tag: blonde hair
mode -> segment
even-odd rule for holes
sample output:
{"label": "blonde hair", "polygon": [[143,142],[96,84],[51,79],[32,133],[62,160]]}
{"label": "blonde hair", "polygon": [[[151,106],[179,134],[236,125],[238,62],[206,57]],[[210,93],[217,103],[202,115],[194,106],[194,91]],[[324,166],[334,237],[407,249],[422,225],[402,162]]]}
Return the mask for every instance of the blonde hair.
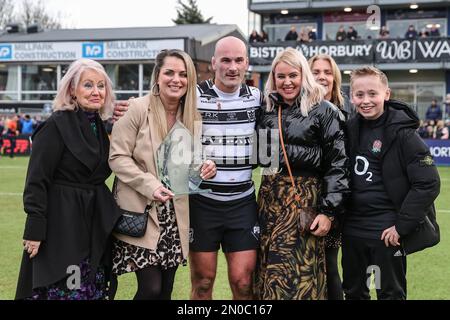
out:
{"label": "blonde hair", "polygon": [[151,80],[150,102],[151,110],[154,114],[156,121],[157,130],[162,138],[166,136],[168,132],[166,113],[162,102],[159,95],[159,87],[157,83],[161,70],[167,57],[175,57],[181,59],[185,65],[187,73],[187,93],[181,98],[182,118],[182,123],[193,135],[196,134],[195,129],[195,121],[201,121],[201,116],[197,109],[197,96],[196,92],[197,76],[194,64],[190,56],[182,50],[174,49],[170,50],[164,50],[159,53],[156,58]]}
{"label": "blonde hair", "polygon": [[105,102],[103,106],[99,111],[101,117],[104,121],[111,116],[115,97],[112,87],[112,83],[103,66],[99,63],[90,59],[79,59],[72,62],[63,78],[61,80],[57,94],[53,102],[53,111],[64,111],[68,110],[72,111],[77,110],[78,106],[76,100],[72,98],[71,90],[75,90],[79,84],[83,72],[87,70],[92,70],[102,75],[105,79]]}
{"label": "blonde hair", "polygon": [[275,75],[275,69],[279,62],[283,62],[301,71],[301,90],[299,96],[297,97],[297,101],[300,105],[301,112],[303,116],[307,117],[309,112],[312,108],[323,100],[325,89],[319,84],[315,80],[304,55],[298,50],[291,48],[286,48],[286,49],[278,53],[272,63],[271,69],[265,87],[265,93],[267,111],[272,111],[274,107],[273,103],[269,97],[271,93],[276,92]]}
{"label": "blonde hair", "polygon": [[309,65],[312,71],[314,62],[319,60],[323,60],[329,62],[330,64],[333,76],[333,83],[330,102],[342,109],[345,103],[344,98],[341,91],[342,78],[340,70],[335,61],[330,55],[324,54],[318,54],[309,59]]}
{"label": "blonde hair", "polygon": [[371,66],[363,66],[363,67],[356,69],[351,72],[350,79],[350,87],[352,88],[354,82],[356,78],[366,76],[375,76],[379,78],[383,85],[384,84],[387,88],[388,86],[388,79],[386,75],[382,71],[375,67]]}

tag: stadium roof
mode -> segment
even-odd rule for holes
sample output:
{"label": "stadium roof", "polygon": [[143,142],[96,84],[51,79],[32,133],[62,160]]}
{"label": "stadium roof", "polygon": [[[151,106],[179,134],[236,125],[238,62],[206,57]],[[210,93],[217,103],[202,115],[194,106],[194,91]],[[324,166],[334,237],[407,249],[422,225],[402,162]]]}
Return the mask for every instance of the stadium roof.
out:
{"label": "stadium roof", "polygon": [[164,39],[185,38],[194,39],[200,42],[202,46],[206,45],[232,33],[237,33],[241,35],[243,40],[246,38],[237,25],[231,24],[226,25],[210,24],[191,24],[189,25],[183,25],[160,27],[144,27],[122,28],[106,28],[84,29],[72,29],[46,30],[35,33],[28,33],[24,32],[14,33],[4,33],[0,35],[0,42],[36,42],[59,41],[95,41],[149,39]]}

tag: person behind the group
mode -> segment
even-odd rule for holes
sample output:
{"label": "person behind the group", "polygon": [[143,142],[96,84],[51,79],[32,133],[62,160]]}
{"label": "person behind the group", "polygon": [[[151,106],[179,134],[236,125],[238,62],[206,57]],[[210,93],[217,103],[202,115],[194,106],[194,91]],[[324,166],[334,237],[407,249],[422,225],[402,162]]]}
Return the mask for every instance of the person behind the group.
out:
{"label": "person behind the group", "polygon": [[280,109],[283,136],[287,157],[290,164],[302,207],[314,207],[318,214],[311,226],[311,231],[303,234],[298,229],[298,219],[294,197],[297,191],[293,189],[282,150],[274,152],[279,156],[281,172],[270,175],[263,175],[258,197],[259,220],[261,231],[261,242],[255,279],[255,296],[260,299],[327,299],[327,288],[324,237],[329,231],[348,190],[347,158],[344,146],[343,122],[339,117],[338,108],[323,99],[325,89],[316,82],[302,53],[292,48],[288,48],[277,55],[273,62],[266,85],[266,108],[258,123],[258,131],[270,129],[278,129],[279,113]]}
{"label": "person behind the group", "polygon": [[[111,113],[114,97],[111,82],[102,66],[93,60],[79,59],[72,63],[62,80],[53,104],[54,113],[37,129],[33,136],[33,149],[30,158],[23,197],[24,209],[27,214],[23,239],[24,250],[15,299],[84,300],[107,298],[108,282],[110,267],[110,234],[120,214],[113,197],[105,183],[111,172],[108,163],[109,141],[101,118],[105,118]],[[82,277],[74,281],[76,273]]]}
{"label": "person behind the group", "polygon": [[[341,88],[342,79],[340,71],[335,61],[331,56],[324,54],[320,54],[314,56],[309,59],[309,65],[316,81],[326,89],[324,99],[332,103],[339,108],[342,115],[343,120],[347,120],[355,115],[355,110],[346,96],[342,93]],[[340,230],[342,217],[337,213],[337,228],[333,228],[325,238],[326,254],[327,285],[328,291],[328,299],[333,300],[343,300],[342,284],[338,270],[338,252],[341,245],[341,237]]]}
{"label": "person behind the group", "polygon": [[332,103],[339,108],[339,109],[343,114],[346,121],[356,115],[356,110],[346,95],[341,90],[342,79],[340,70],[335,61],[332,57],[326,54],[320,54],[314,56],[309,59],[309,65],[316,81],[325,88],[325,94],[324,99]]}
{"label": "person behind the group", "polygon": [[[201,123],[201,118],[196,107],[196,73],[194,65],[189,55],[179,49],[164,50],[157,55],[152,77],[150,93],[141,98],[131,99],[129,111],[114,124],[111,137],[110,165],[117,178],[115,189],[116,200],[121,209],[133,212],[143,213],[149,204],[150,213],[144,237],[132,237],[114,232],[113,272],[116,276],[134,271],[137,279],[137,291],[134,297],[135,300],[171,299],[176,270],[178,266],[186,264],[189,248],[189,204],[187,195],[176,195],[160,179],[155,161],[155,155],[160,145],[176,122],[181,122],[193,135],[196,122]],[[215,163],[209,160],[202,165],[202,179],[207,179],[215,175]]]}
{"label": "person behind the group", "polygon": [[203,118],[203,142],[205,155],[217,161],[217,176],[209,182],[203,184],[201,188],[212,189],[211,193],[190,196],[190,209],[192,237],[190,259],[192,290],[191,299],[211,299],[217,270],[218,251],[221,246],[227,260],[229,284],[231,288],[233,299],[252,299],[252,274],[255,267],[259,236],[259,230],[257,220],[255,190],[252,178],[252,165],[251,161],[256,117],[261,105],[261,94],[259,90],[242,83],[249,65],[246,46],[242,40],[234,37],[225,37],[217,42],[211,64],[214,71],[214,80],[207,80],[198,85],[198,106]]}
{"label": "person behind the group", "polygon": [[351,200],[344,219],[342,246],[343,287],[346,299],[369,299],[368,268],[376,266],[375,283],[378,283],[377,294],[378,299],[406,299],[406,256],[401,244],[404,239],[413,232],[426,215],[435,216],[433,202],[439,194],[440,186],[439,175],[428,148],[416,132],[419,125],[417,114],[406,104],[399,101],[389,100],[391,93],[386,75],[378,69],[371,66],[366,66],[352,71],[350,81],[352,102],[360,114],[347,122],[348,134],[348,145],[351,171]]}

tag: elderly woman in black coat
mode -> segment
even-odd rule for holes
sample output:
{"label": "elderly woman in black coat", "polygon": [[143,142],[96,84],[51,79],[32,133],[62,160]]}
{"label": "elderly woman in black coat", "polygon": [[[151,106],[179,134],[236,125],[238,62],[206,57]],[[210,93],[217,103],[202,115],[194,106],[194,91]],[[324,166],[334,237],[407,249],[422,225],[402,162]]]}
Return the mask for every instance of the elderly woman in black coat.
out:
{"label": "elderly woman in black coat", "polygon": [[15,299],[76,300],[106,299],[109,269],[110,235],[120,213],[110,192],[104,181],[112,174],[108,164],[109,142],[102,120],[111,108],[114,100],[111,83],[103,67],[93,60],[79,59],[72,64],[63,79],[53,104],[54,114],[38,128],[33,137],[33,151],[30,159],[24,191],[24,208],[27,216],[23,238],[24,250]]}

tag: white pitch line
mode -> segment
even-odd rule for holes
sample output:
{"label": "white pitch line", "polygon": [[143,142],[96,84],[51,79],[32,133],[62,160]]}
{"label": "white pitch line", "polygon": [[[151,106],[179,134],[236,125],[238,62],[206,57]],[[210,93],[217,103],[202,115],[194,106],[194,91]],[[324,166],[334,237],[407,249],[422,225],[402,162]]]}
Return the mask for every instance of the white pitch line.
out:
{"label": "white pitch line", "polygon": [[0,169],[25,169],[23,170],[27,169],[27,167],[19,166],[0,166]]}
{"label": "white pitch line", "polygon": [[0,192],[0,196],[23,196],[23,193],[8,193]]}

